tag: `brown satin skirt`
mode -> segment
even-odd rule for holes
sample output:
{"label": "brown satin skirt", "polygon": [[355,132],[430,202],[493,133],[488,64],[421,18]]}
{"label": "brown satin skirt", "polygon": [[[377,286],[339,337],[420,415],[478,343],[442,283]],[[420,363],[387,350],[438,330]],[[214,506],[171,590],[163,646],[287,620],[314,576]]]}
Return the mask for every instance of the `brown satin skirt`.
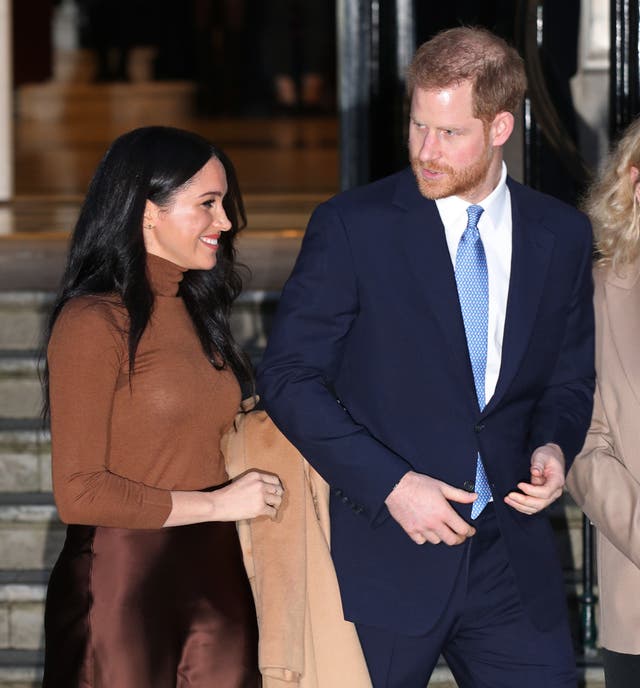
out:
{"label": "brown satin skirt", "polygon": [[257,630],[255,612],[234,523],[205,523],[157,530],[136,530],[72,525],[68,527],[66,542],[50,578],[45,611],[45,664],[43,688],[258,688],[261,684],[257,663]]}

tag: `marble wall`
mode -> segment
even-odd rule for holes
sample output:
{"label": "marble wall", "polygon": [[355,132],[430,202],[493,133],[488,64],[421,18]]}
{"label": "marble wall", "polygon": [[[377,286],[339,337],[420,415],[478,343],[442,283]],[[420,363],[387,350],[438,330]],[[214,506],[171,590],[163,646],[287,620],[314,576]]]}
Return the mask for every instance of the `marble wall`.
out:
{"label": "marble wall", "polygon": [[9,200],[13,194],[13,151],[12,90],[11,53],[11,37],[10,33],[11,21],[11,0],[0,0],[0,202]]}

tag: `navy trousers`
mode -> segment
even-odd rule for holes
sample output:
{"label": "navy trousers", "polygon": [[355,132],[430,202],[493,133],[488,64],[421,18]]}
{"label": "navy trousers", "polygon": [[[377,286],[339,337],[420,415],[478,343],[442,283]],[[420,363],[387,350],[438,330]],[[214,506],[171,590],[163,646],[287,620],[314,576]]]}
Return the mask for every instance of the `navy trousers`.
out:
{"label": "navy trousers", "polygon": [[356,625],[374,688],[425,688],[440,655],[444,656],[460,688],[577,688],[575,659],[566,614],[562,623],[550,631],[542,632],[533,627],[522,607],[515,581],[495,515],[494,505],[490,503],[475,522],[478,533],[462,545],[466,551],[446,612],[427,635],[415,637],[404,636],[381,629]]}

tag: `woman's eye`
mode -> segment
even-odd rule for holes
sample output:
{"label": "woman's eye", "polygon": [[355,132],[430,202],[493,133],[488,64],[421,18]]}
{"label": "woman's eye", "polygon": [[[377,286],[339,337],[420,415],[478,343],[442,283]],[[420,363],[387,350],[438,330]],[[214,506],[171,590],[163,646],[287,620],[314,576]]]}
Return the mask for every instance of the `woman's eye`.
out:
{"label": "woman's eye", "polygon": [[214,204],[215,201],[213,199],[202,202],[202,205],[207,208],[211,208]]}

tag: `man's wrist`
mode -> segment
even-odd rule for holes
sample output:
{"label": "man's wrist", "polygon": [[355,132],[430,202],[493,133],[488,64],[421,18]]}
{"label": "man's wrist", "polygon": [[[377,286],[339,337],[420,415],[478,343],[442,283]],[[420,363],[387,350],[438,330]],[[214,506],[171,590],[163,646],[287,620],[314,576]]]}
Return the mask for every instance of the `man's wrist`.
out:
{"label": "man's wrist", "polygon": [[388,494],[385,500],[385,504],[387,504],[389,499],[392,499],[392,495],[394,495],[401,484],[405,479],[408,474],[412,471],[408,471],[402,475],[400,479],[396,482]]}

